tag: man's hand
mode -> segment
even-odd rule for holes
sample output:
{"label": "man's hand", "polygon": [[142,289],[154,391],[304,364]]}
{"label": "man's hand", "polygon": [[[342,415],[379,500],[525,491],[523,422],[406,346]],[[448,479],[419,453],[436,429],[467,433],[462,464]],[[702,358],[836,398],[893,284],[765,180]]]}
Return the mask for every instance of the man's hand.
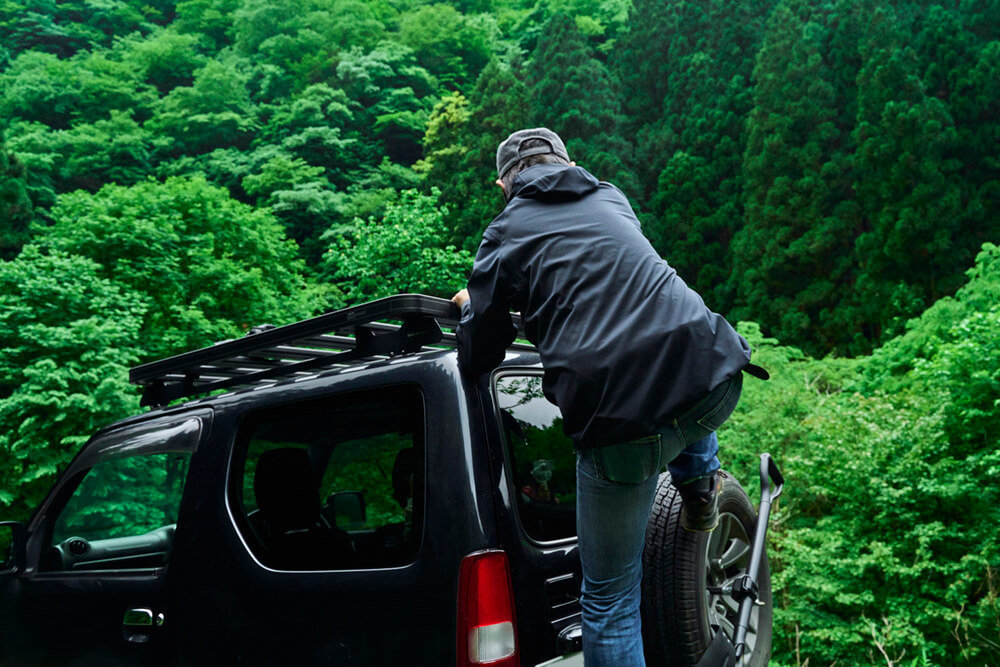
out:
{"label": "man's hand", "polygon": [[454,295],[450,300],[455,303],[459,306],[460,310],[464,305],[470,299],[468,289],[462,289]]}

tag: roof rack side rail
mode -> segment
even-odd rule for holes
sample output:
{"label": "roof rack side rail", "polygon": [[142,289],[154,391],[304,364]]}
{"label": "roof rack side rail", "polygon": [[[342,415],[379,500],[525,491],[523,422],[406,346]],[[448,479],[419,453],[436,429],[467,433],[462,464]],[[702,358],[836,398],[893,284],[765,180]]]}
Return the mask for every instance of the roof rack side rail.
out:
{"label": "roof rack side rail", "polygon": [[[456,347],[457,341],[453,333],[442,331],[442,325],[454,329],[461,316],[459,308],[449,300],[417,294],[401,294],[342,309],[283,326],[260,325],[241,337],[131,368],[129,382],[146,387],[141,401],[143,406],[163,406],[176,399],[239,386],[260,384],[322,368],[364,359],[387,357],[416,352],[427,346]],[[514,343],[513,349],[535,349],[529,345]],[[512,316],[519,329],[523,326],[519,316]],[[401,325],[389,324],[381,320],[399,321]]]}

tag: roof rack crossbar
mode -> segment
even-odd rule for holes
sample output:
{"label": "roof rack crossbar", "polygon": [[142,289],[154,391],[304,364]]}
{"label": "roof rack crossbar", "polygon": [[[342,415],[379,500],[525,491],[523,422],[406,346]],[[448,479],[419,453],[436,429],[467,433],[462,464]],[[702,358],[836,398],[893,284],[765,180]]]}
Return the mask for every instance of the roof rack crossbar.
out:
{"label": "roof rack crossbar", "polygon": [[[198,385],[198,393],[205,393],[237,386],[258,384],[264,381],[287,376],[292,372],[304,371],[330,365],[330,357],[323,357],[304,360],[296,363],[255,372],[240,376],[228,378],[220,378],[216,381]],[[336,355],[345,361],[358,357],[353,350]],[[179,398],[188,394],[181,394],[170,399]]]}
{"label": "roof rack crossbar", "polygon": [[[268,360],[245,358],[224,359],[211,362],[198,367],[204,369],[237,370],[244,373],[270,369],[278,365],[282,365],[282,362],[275,362]],[[285,362],[285,366],[289,362]]]}
{"label": "roof rack crossbar", "polygon": [[[234,387],[268,385],[273,379],[302,377],[321,368],[334,367],[367,359],[386,358],[427,349],[457,346],[454,332],[442,330],[442,326],[454,328],[460,319],[459,308],[449,300],[421,295],[405,294],[385,298],[278,327],[264,325],[253,329],[245,336],[135,367],[130,370],[130,381],[145,387],[142,405],[163,406],[177,399]],[[534,350],[533,346],[516,342],[509,347],[521,350]],[[520,317],[514,316],[515,325],[521,327]]]}
{"label": "roof rack crossbar", "polygon": [[285,360],[291,360],[310,359],[318,357],[330,357],[347,350],[341,349],[336,351],[328,349],[298,347],[281,345],[263,349],[256,352],[250,357],[263,360],[263,359],[274,362],[279,362]]}
{"label": "roof rack crossbar", "polygon": [[164,376],[163,380],[176,382],[201,383],[213,382],[226,379],[225,375],[216,375],[211,373],[201,374],[195,372],[185,374],[169,374]]}
{"label": "roof rack crossbar", "polygon": [[[196,383],[206,383],[233,378],[245,378],[252,374],[280,367],[275,366],[265,367],[263,366],[252,368],[244,366],[236,367],[223,367],[215,365],[208,365],[200,367]],[[290,372],[290,375],[308,375],[303,371]]]}
{"label": "roof rack crossbar", "polygon": [[353,347],[354,343],[354,337],[326,334],[300,339],[292,342],[293,345],[304,347],[335,348],[344,348]]}

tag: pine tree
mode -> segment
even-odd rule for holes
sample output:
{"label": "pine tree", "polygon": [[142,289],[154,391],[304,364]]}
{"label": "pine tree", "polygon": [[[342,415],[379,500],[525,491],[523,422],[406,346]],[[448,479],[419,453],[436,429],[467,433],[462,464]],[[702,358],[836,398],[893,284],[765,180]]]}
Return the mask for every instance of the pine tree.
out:
{"label": "pine tree", "polygon": [[[698,187],[717,188],[739,171],[743,148],[740,136],[744,119],[752,104],[750,80],[756,54],[763,39],[765,18],[773,5],[773,0],[751,3],[726,3],[715,0],[704,0],[664,3],[646,0],[640,0],[633,5],[629,31],[617,39],[612,58],[613,71],[620,82],[627,134],[636,137],[636,173],[646,197],[652,197],[659,188],[660,173],[677,151],[706,159],[718,172],[714,182]],[[654,207],[654,214],[663,216],[663,210]]]}
{"label": "pine tree", "polygon": [[[968,59],[962,61],[956,73],[951,77],[954,85],[947,103],[956,126],[957,144],[953,156],[962,162],[957,183],[964,188],[963,200],[965,221],[961,235],[969,259],[959,269],[971,263],[971,258],[983,243],[1000,238],[1000,216],[995,212],[1000,211],[1000,161],[997,157],[996,147],[1000,144],[1000,44],[993,32],[994,40],[976,46]],[[962,17],[967,26],[966,35],[976,38],[977,16]],[[1000,3],[993,3],[993,14],[1000,22]]]}
{"label": "pine tree", "polygon": [[29,237],[28,226],[31,220],[33,208],[25,180],[25,169],[16,157],[6,152],[2,143],[0,143],[0,259],[11,259],[16,256]]}
{"label": "pine tree", "polygon": [[657,121],[661,116],[663,100],[667,98],[671,61],[669,55],[670,49],[680,37],[678,7],[681,3],[666,3],[659,0],[635,0],[630,11],[627,31],[618,37],[611,58],[612,65],[621,87],[624,110],[628,116],[630,125],[637,128],[647,126]]}
{"label": "pine tree", "polygon": [[964,27],[958,14],[941,6],[937,5],[929,8],[925,15],[918,17],[918,23],[913,46],[919,59],[919,65],[922,81],[928,95],[948,103],[957,83],[957,78],[966,72],[975,60],[976,37]]}
{"label": "pine tree", "polygon": [[[480,73],[474,90],[470,96],[471,102],[466,119],[455,119],[456,127],[450,129],[453,144],[462,152],[453,165],[445,161],[434,161],[425,181],[427,187],[438,187],[441,191],[440,200],[447,210],[446,225],[450,232],[449,242],[473,252],[480,244],[482,231],[503,208],[502,194],[494,182],[496,178],[496,147],[513,132],[528,126],[527,107],[528,94],[525,86],[510,68],[493,59]],[[435,150],[436,144],[431,144],[430,149]]]}
{"label": "pine tree", "polygon": [[621,82],[626,119],[625,135],[635,137],[635,170],[647,211],[644,228],[654,245],[705,298],[715,309],[728,310],[731,301],[727,293],[729,241],[742,223],[742,159],[745,146],[745,119],[752,105],[751,73],[764,33],[764,20],[773,2],[735,4],[706,0],[667,3],[640,1],[633,6],[629,32],[618,38],[612,57],[613,70]]}
{"label": "pine tree", "polygon": [[633,150],[622,134],[623,119],[619,97],[606,65],[597,59],[572,18],[564,14],[555,14],[546,26],[529,63],[530,106],[532,122],[552,129],[565,141],[569,157],[601,179],[613,182],[627,194],[634,197],[640,194],[631,168],[627,165]]}
{"label": "pine tree", "polygon": [[782,340],[825,350],[857,334],[837,320],[834,309],[851,281],[851,252],[857,215],[850,191],[848,138],[837,123],[846,100],[838,98],[837,71],[830,67],[831,12],[801,0],[785,0],[774,10],[755,70],[754,108],[749,119],[749,138],[744,160],[745,190],[745,223],[733,239],[733,289],[738,301],[732,317],[759,321]]}
{"label": "pine tree", "polygon": [[857,239],[858,278],[855,291],[856,307],[873,333],[898,334],[906,320],[919,314],[936,299],[955,290],[962,283],[962,271],[972,259],[974,252],[964,252],[959,238],[963,231],[962,199],[955,175],[958,162],[949,159],[958,139],[947,106],[937,98],[927,96],[918,71],[918,58],[904,37],[890,6],[876,10],[864,48],[864,63],[858,76],[858,118],[853,140],[857,143],[855,191],[863,216],[862,232]]}

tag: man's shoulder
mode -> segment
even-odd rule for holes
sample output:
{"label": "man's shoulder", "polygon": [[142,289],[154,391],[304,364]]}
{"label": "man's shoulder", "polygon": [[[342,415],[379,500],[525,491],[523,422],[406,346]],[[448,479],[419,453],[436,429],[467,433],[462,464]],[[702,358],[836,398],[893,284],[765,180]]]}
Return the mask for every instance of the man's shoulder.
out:
{"label": "man's shoulder", "polygon": [[483,237],[499,243],[513,236],[517,236],[524,226],[537,219],[538,212],[536,208],[539,202],[515,198],[506,204],[505,208],[488,224],[483,233]]}
{"label": "man's shoulder", "polygon": [[601,181],[597,191],[601,197],[602,205],[611,218],[627,223],[629,227],[633,227],[641,230],[641,224],[637,217],[629,199],[625,193],[613,183],[606,181]]}
{"label": "man's shoulder", "polygon": [[619,196],[626,201],[629,201],[628,197],[625,194],[618,186],[611,182],[602,180],[599,184],[598,188],[606,191],[611,190]]}
{"label": "man's shoulder", "polygon": [[483,232],[483,238],[498,243],[502,241],[506,224],[505,210],[495,217],[487,226]]}

